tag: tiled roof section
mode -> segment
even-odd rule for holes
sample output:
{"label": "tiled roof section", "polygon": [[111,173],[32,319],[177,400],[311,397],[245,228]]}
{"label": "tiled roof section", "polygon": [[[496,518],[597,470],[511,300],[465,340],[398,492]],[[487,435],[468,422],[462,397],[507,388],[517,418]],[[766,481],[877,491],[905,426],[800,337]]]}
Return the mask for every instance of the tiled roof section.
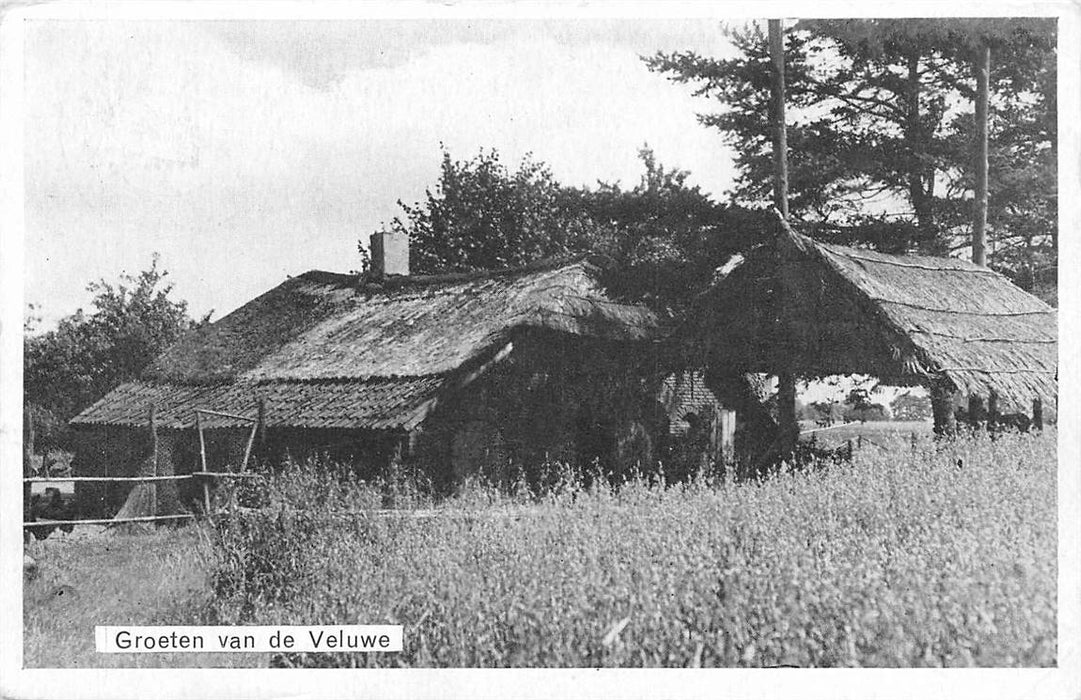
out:
{"label": "tiled roof section", "polygon": [[[366,382],[241,382],[223,385],[183,385],[142,382],[133,382],[121,386],[84,411],[71,422],[75,424],[147,426],[149,407],[154,406],[156,424],[164,428],[190,428],[195,426],[195,409],[200,408],[253,417],[257,416],[259,398],[265,401],[266,427],[337,428],[383,430],[413,428],[424,419],[426,403],[434,397],[445,380],[438,376],[374,380]],[[211,428],[234,427],[251,425],[244,421],[214,416],[204,416],[204,425]]]}
{"label": "tiled roof section", "polygon": [[216,322],[188,336],[159,357],[143,377],[147,380],[188,384],[235,381],[368,379],[374,377],[421,376],[451,372],[507,338],[513,328],[542,327],[578,335],[617,340],[651,339],[658,330],[658,318],[646,308],[610,302],[595,279],[591,264],[581,261],[507,272],[436,278],[393,278],[385,287],[359,286],[357,277],[315,271],[290,280]]}

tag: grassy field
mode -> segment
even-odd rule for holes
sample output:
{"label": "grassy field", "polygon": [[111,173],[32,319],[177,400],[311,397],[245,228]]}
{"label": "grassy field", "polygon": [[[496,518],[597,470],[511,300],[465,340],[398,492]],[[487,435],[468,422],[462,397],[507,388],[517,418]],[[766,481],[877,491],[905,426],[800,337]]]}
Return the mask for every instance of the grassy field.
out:
{"label": "grassy field", "polygon": [[25,549],[39,563],[39,575],[24,584],[24,666],[30,668],[251,666],[265,664],[267,660],[241,654],[98,654],[94,648],[94,625],[116,625],[195,624],[193,602],[204,598],[212,554],[195,526],[140,534],[103,533],[98,528],[74,537],[58,533]]}
{"label": "grassy field", "polygon": [[[741,484],[710,482],[667,486],[647,476],[619,488],[585,488],[571,473],[542,496],[522,487],[512,497],[477,488],[436,508],[433,517],[378,518],[368,509],[378,503],[364,484],[337,484],[316,465],[298,466],[272,483],[267,508],[222,521],[206,545],[190,528],[175,533],[80,544],[81,552],[45,544],[43,575],[27,589],[27,665],[146,665],[463,666],[1047,666],[1056,663],[1056,598],[1055,435],[957,441],[946,446],[898,440],[892,451],[862,450],[852,463]],[[402,654],[222,657],[208,660],[191,655],[96,658],[92,651],[92,624],[155,622],[178,624],[403,624],[406,648]],[[65,616],[45,593],[66,580],[82,590]]]}

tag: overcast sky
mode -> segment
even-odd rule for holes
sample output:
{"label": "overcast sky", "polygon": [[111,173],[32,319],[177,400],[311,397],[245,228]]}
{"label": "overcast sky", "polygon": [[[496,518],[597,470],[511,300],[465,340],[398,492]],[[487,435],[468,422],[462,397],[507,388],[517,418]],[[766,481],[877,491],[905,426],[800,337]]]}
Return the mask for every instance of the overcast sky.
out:
{"label": "overcast sky", "polygon": [[513,166],[529,151],[549,165],[560,182],[578,185],[617,180],[633,185],[642,171],[636,152],[647,141],[663,164],[690,170],[692,182],[719,197],[732,182],[731,156],[718,133],[698,125],[695,114],[716,106],[646,69],[638,55],[688,48],[712,56],[731,55],[717,20],[576,20],[508,21],[80,21],[38,20],[27,23],[25,50],[26,301],[38,305],[47,325],[88,303],[87,282],[145,269],[156,251],[195,316],[214,308],[216,319],[286,278],[310,269],[347,271],[358,266],[356,243],[398,213],[397,200],[413,203],[436,181],[442,141],[456,157],[467,158],[492,146]]}

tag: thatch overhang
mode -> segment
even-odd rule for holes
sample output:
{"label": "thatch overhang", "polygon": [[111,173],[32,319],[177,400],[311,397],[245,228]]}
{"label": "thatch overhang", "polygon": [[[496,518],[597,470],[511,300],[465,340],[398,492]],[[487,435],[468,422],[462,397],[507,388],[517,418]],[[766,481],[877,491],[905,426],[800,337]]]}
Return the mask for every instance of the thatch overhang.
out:
{"label": "thatch overhang", "polygon": [[[892,255],[813,241],[784,226],[776,241],[754,250],[701,298],[683,331],[714,363],[738,371],[774,373],[785,366],[802,375],[867,374],[898,385],[944,382],[961,393],[985,396],[996,393],[1003,408],[1027,409],[1035,397],[1049,402],[1057,399],[1057,311],[992,270],[961,260],[913,255]],[[795,293],[784,301],[779,276],[783,268]]]}
{"label": "thatch overhang", "polygon": [[[597,280],[598,269],[587,260],[579,259],[491,273],[391,278],[377,284],[356,276],[314,271],[290,279],[214,323],[189,334],[152,363],[140,381],[124,384],[78,415],[73,424],[145,426],[151,404],[159,428],[192,428],[195,407],[254,417],[260,401],[264,402],[267,427],[330,428],[407,431],[415,428],[448,393],[456,391],[505,357],[514,339],[525,330],[536,329],[619,344],[647,344],[661,333],[661,320],[646,307],[611,302]],[[235,427],[245,423],[211,415],[203,423],[208,427]]]}

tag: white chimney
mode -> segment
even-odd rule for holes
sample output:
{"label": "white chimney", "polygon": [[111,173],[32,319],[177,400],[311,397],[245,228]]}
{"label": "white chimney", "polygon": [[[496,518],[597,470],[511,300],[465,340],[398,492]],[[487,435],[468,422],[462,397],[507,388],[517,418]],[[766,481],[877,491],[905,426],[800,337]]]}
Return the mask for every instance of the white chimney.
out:
{"label": "white chimney", "polygon": [[408,235],[402,232],[377,232],[370,235],[370,254],[372,275],[377,278],[393,275],[409,275],[409,242]]}

